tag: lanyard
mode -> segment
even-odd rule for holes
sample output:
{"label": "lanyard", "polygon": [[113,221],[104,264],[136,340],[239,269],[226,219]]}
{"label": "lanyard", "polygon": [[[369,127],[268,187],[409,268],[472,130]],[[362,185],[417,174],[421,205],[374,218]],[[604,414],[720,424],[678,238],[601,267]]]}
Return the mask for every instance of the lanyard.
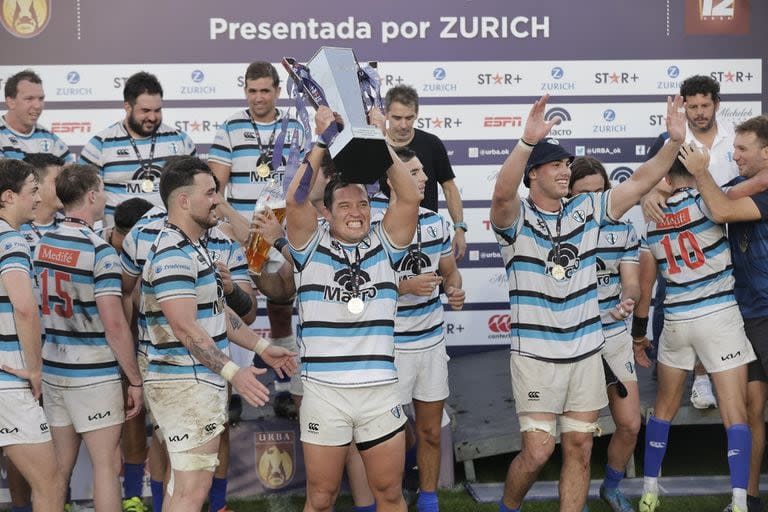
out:
{"label": "lanyard", "polygon": [[409,252],[413,261],[413,271],[415,275],[420,275],[422,270],[422,262],[420,256],[421,254],[422,238],[420,218],[417,218],[417,223],[416,232],[417,242],[415,252],[412,248],[413,246],[412,244]]}
{"label": "lanyard", "polygon": [[334,240],[332,244],[335,248],[341,252],[344,258],[350,273],[350,277],[353,297],[359,297],[360,295],[359,284],[360,264],[361,258],[359,250],[359,246],[355,246],[355,259],[354,263],[351,262],[344,247],[338,242]]}
{"label": "lanyard", "polygon": [[157,136],[156,132],[152,135],[150,148],[148,160],[146,162],[142,157],[136,143],[134,139],[126,129],[129,140],[137,159],[141,165],[142,171],[142,175],[147,173],[151,171],[151,166],[154,158]]}
{"label": "lanyard", "polygon": [[556,221],[556,237],[554,239],[546,221],[543,217],[541,213],[530,198],[528,198],[528,203],[544,226],[546,230],[548,238],[554,249],[554,256],[553,263],[560,264],[561,234],[561,224],[564,208],[561,201]]}
{"label": "lanyard", "polygon": [[266,150],[263,146],[261,137],[260,136],[260,131],[256,123],[251,116],[250,110],[246,108],[246,112],[254,130],[256,136],[260,154],[258,159],[272,167],[271,161],[271,157],[274,146],[274,142],[278,123],[278,119],[275,119],[273,128],[268,143]]}
{"label": "lanyard", "polygon": [[[61,222],[66,222],[80,224],[86,227],[92,231],[94,231],[93,227],[85,221],[81,219],[72,217],[64,217]],[[36,231],[35,229],[36,233],[38,233],[37,229]]]}
{"label": "lanyard", "polygon": [[217,295],[218,299],[222,299],[224,296],[223,282],[215,266],[212,258],[205,245],[202,245],[202,251],[199,249],[198,245],[194,244],[184,231],[174,224],[166,220],[165,226],[177,232],[195,251],[202,260],[213,270],[217,286]]}

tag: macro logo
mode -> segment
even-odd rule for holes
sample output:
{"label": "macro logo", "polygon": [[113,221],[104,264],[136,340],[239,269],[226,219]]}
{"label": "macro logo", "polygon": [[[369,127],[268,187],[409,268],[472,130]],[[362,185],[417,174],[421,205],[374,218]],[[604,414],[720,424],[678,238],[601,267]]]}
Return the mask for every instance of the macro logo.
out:
{"label": "macro logo", "polygon": [[489,330],[493,333],[500,334],[507,334],[511,332],[511,314],[498,314],[496,315],[492,315],[488,320],[488,326]]}
{"label": "macro logo", "polygon": [[749,33],[750,21],[750,0],[685,0],[685,34],[704,35],[745,35]]}
{"label": "macro logo", "polygon": [[196,83],[200,83],[204,81],[205,77],[205,75],[203,71],[199,70],[193,70],[191,74],[191,80]]}
{"label": "macro logo", "polygon": [[563,79],[566,75],[564,68],[555,65],[550,71],[549,81],[542,82],[540,86],[540,91],[544,92],[572,90],[576,88],[575,82],[565,81]]}
{"label": "macro logo", "polygon": [[678,66],[674,65],[672,65],[667,68],[667,76],[672,79],[674,79],[678,78],[680,74],[680,70]]}
{"label": "macro logo", "polygon": [[66,76],[66,79],[69,84],[74,85],[80,82],[80,76],[78,72],[76,71],[69,71]]}
{"label": "macro logo", "polygon": [[439,93],[455,92],[457,89],[457,84],[452,82],[445,82],[448,74],[445,68],[441,67],[435,67],[432,72],[432,77],[436,82],[428,82],[421,85],[421,92],[426,93]]}
{"label": "macro logo", "polygon": [[50,19],[51,13],[51,0],[0,0],[0,21],[5,29],[11,34],[20,38],[31,38],[40,34],[46,27]]}
{"label": "macro logo", "polygon": [[567,137],[572,136],[572,132],[571,128],[562,125],[571,121],[572,117],[568,110],[562,107],[552,107],[546,111],[545,116],[544,114],[545,121],[551,121],[560,118],[560,123],[553,126],[549,133],[554,137]]}
{"label": "macro logo", "polygon": [[609,177],[610,181],[618,183],[622,183],[631,177],[634,171],[630,168],[626,166],[616,167],[610,174]]}

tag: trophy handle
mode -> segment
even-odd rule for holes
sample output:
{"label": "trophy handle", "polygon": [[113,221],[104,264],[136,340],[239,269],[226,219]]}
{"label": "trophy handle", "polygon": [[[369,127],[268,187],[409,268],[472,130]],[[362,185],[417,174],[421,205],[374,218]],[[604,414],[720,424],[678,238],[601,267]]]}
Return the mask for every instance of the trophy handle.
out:
{"label": "trophy handle", "polygon": [[310,71],[308,67],[299,63],[295,59],[288,57],[284,57],[281,62],[283,66],[293,80],[298,89],[303,92],[315,110],[322,106],[328,106],[323,89],[310,77]]}

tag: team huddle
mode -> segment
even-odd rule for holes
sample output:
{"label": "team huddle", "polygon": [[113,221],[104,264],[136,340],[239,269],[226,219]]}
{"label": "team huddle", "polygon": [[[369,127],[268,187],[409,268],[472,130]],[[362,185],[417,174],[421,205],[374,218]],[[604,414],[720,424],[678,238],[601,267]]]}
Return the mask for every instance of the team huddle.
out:
{"label": "team huddle", "polygon": [[[281,83],[272,64],[254,61],[246,70],[244,92],[248,105],[221,124],[206,161],[197,157],[190,137],[162,122],[162,87],[154,75],[138,72],[124,83],[125,118],[93,136],[77,159],[60,139],[37,123],[45,100],[40,77],[27,69],[5,82],[7,113],[0,118],[0,317],[0,381],[4,403],[0,443],[8,459],[13,511],[73,509],[66,489],[82,440],[93,463],[95,510],[146,511],[141,490],[146,456],[145,421],[155,428],[148,455],[153,510],[199,510],[207,499],[211,512],[227,511],[228,400],[234,392],[256,408],[285,397],[297,407],[307,478],[305,511],[332,511],[346,470],[357,511],[406,511],[402,482],[407,453],[414,455],[419,471],[418,511],[436,512],[443,405],[449,394],[442,302],[461,310],[465,296],[457,263],[466,247],[461,199],[444,145],[438,138],[415,128],[419,96],[407,85],[388,90],[383,111],[372,107],[368,121],[385,134],[392,163],[370,198],[368,187],[349,181],[329,156],[327,134],[342,119],[327,107],[318,107],[314,120],[317,141],[307,146],[291,181],[285,179],[292,137],[301,137],[305,127],[275,106]],[[521,137],[502,166],[493,192],[490,216],[507,272],[512,320],[510,370],[523,447],[510,466],[499,511],[518,511],[560,436],[564,455],[560,481],[561,511],[585,509],[592,442],[600,409],[609,404],[615,425],[600,495],[615,512],[636,510],[619,489],[641,425],[636,365],[649,366],[648,317],[652,298],[663,329],[655,335],[659,394],[646,430],[642,512],[659,510],[659,475],[671,423],[679,406],[687,373],[698,364],[697,383],[713,381],[727,436],[734,511],[760,510],[758,479],[763,452],[768,348],[760,337],[768,299],[763,289],[764,211],[768,212],[768,117],[755,117],[732,129],[716,121],[720,86],[709,77],[690,77],[667,106],[667,129],[654,148],[655,155],[613,189],[600,161],[576,157],[546,137],[558,119],[545,121],[546,95],[533,105]],[[257,315],[256,292],[268,297],[269,341],[248,328]],[[641,237],[621,216],[640,202],[649,222]],[[230,356],[230,342],[254,353],[254,365],[240,366]],[[258,271],[250,264],[256,237],[268,252]],[[442,186],[451,222],[437,213],[437,183]],[[277,376],[273,393],[259,379],[269,366]],[[295,335],[291,321],[294,305],[299,315]],[[518,194],[521,181],[530,190],[526,198]]]}

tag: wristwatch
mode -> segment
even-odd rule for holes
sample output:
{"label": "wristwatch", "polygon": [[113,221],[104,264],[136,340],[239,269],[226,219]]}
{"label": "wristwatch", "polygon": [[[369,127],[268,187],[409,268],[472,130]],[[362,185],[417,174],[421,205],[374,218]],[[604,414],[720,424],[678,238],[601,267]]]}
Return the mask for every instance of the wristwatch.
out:
{"label": "wristwatch", "polygon": [[458,229],[462,229],[465,232],[469,231],[468,230],[467,224],[465,222],[461,221],[459,222],[455,222],[454,225],[454,230]]}
{"label": "wristwatch", "polygon": [[281,237],[277,239],[276,239],[274,243],[273,242],[273,247],[280,252],[282,251],[283,247],[289,243],[287,239],[285,237]]}

